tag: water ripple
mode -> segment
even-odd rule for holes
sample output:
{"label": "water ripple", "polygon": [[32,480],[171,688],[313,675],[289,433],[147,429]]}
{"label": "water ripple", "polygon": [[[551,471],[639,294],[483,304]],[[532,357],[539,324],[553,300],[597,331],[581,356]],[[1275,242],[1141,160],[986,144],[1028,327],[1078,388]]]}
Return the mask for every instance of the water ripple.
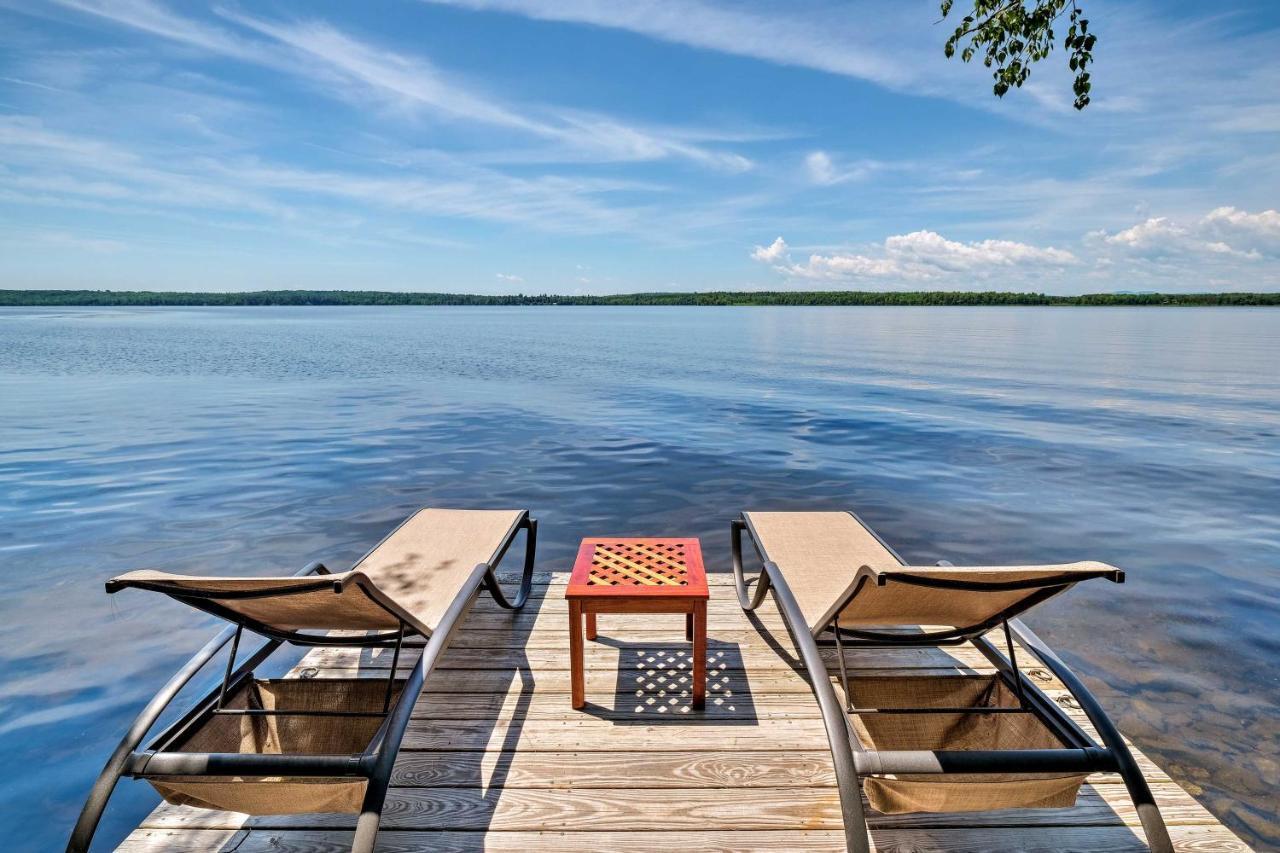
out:
{"label": "water ripple", "polygon": [[[1280,588],[1280,313],[1263,310],[845,309],[274,309],[7,310],[0,313],[0,565],[10,590],[0,604],[0,791],[10,815],[0,833],[5,850],[43,850],[58,847],[112,741],[144,701],[207,635],[211,624],[172,604],[101,593],[104,578],[134,567],[242,574],[291,571],[317,557],[342,566],[417,505],[529,505],[541,516],[540,564],[565,569],[585,533],[700,535],[712,571],[728,568],[727,519],[743,508],[856,508],[912,561],[998,562],[1102,559],[1128,570],[1123,588],[1079,589],[1037,611],[1032,620],[1084,672],[1136,741],[1258,847],[1278,847],[1271,780],[1280,755],[1276,673]],[[119,839],[151,805],[142,786],[123,786],[103,831]]]}

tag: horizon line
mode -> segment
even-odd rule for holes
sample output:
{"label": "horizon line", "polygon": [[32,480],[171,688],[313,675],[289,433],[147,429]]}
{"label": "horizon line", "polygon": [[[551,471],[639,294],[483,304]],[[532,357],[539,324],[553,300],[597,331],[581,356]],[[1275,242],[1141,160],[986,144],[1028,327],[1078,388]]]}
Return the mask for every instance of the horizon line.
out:
{"label": "horizon line", "polygon": [[1167,293],[1155,291],[1117,291],[1064,295],[1027,291],[951,291],[947,290],[879,291],[849,290],[786,291],[772,290],[647,291],[599,295],[542,293],[484,294],[431,291],[321,290],[194,291],[27,289],[0,288],[0,307],[113,307],[358,306],[611,306],[911,306],[915,305],[956,306],[1074,306],[1179,306],[1280,306],[1280,291],[1209,291],[1190,293]]}

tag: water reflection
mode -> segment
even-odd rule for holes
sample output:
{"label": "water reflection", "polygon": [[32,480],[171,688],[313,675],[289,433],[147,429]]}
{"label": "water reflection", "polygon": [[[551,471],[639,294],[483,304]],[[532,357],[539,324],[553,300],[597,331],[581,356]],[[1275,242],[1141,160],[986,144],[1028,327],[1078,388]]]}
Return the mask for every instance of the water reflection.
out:
{"label": "water reflection", "polygon": [[[1259,847],[1277,847],[1273,781],[1280,751],[1275,672],[1280,594],[1280,313],[1263,310],[983,309],[364,309],[8,310],[0,314],[0,564],[8,589],[0,604],[0,793],[7,805],[4,848],[41,851],[58,845],[104,755],[136,709],[209,632],[176,605],[102,593],[101,580],[126,568],[255,573],[294,570],[315,557],[334,565],[352,559],[416,505],[520,505],[538,510],[542,566],[568,567],[583,533],[701,535],[710,569],[728,568],[728,519],[741,508],[856,508],[911,561],[997,562],[1102,559],[1128,570],[1125,587],[1079,588],[1030,620],[1085,673],[1134,739]],[[119,838],[150,805],[140,786],[124,786],[103,835]]]}

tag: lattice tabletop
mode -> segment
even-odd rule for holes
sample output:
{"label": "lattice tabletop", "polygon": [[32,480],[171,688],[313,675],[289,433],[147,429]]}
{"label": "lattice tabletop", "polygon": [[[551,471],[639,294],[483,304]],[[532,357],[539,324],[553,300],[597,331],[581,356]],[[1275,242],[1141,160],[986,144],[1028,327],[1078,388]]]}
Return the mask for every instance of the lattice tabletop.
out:
{"label": "lattice tabletop", "polygon": [[601,538],[583,539],[567,590],[568,597],[611,595],[672,596],[706,597],[708,592],[698,539],[636,538]]}

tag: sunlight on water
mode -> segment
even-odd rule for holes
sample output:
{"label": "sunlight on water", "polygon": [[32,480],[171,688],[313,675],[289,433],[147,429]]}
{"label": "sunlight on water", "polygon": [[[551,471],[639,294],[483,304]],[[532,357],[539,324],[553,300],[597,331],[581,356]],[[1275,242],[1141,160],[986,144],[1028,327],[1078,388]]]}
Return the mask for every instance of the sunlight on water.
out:
{"label": "sunlight on water", "polygon": [[[701,535],[710,569],[728,568],[728,520],[742,508],[855,508],[911,561],[1000,562],[1100,559],[1127,569],[1125,587],[1079,588],[1029,619],[1085,673],[1131,738],[1260,848],[1277,846],[1274,781],[1280,756],[1276,670],[1280,639],[1280,312],[1248,309],[686,309],[248,308],[196,310],[8,310],[0,314],[0,562],[8,589],[0,604],[0,779],[6,850],[47,850],[59,846],[106,754],[144,701],[209,634],[210,624],[170,603],[102,593],[105,578],[136,566],[218,574],[291,571],[318,557],[333,565],[355,558],[414,506],[527,505],[541,518],[540,568],[566,569],[582,534]],[[119,839],[151,806],[151,794],[126,782],[104,824],[104,840]]]}

